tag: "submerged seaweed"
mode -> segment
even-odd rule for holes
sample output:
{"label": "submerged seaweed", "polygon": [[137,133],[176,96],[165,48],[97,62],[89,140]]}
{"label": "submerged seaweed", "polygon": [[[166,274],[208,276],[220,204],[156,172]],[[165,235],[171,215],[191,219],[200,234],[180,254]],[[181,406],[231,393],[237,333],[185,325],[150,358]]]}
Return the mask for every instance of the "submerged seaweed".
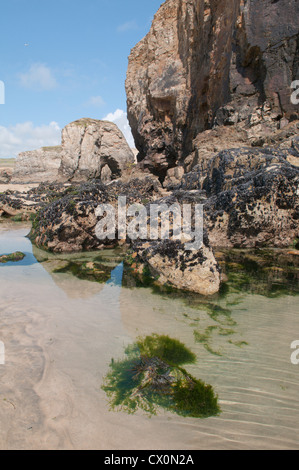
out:
{"label": "submerged seaweed", "polygon": [[179,341],[165,336],[152,335],[144,338],[140,338],[132,345],[125,350],[126,358],[121,361],[111,361],[110,368],[102,387],[109,398],[111,409],[125,411],[129,413],[134,413],[140,409],[151,415],[157,414],[159,407],[186,417],[202,418],[219,414],[218,398],[211,386],[191,376],[181,365],[195,362],[196,356]]}
{"label": "submerged seaweed", "polygon": [[4,255],[0,255],[0,263],[17,262],[23,260],[25,256],[25,254],[21,252],[15,252],[10,254]]}
{"label": "submerged seaweed", "polygon": [[105,283],[109,280],[111,275],[112,267],[108,267],[102,264],[93,262],[86,262],[70,261],[67,265],[61,268],[56,269],[52,272],[57,273],[69,273],[82,280],[88,280],[101,283]]}

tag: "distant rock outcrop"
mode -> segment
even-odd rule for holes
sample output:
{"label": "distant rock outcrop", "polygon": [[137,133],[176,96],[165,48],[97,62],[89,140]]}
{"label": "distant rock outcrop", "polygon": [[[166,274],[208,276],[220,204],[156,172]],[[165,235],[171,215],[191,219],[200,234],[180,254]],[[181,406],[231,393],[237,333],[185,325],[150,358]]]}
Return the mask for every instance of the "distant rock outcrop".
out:
{"label": "distant rock outcrop", "polygon": [[121,132],[115,124],[110,122],[84,118],[70,123],[62,131],[62,145],[54,147],[44,147],[38,150],[23,152],[18,155],[11,183],[27,183],[79,181],[85,181],[95,178],[108,182],[121,176],[122,172],[135,161],[134,155]]}
{"label": "distant rock outcrop", "polygon": [[61,162],[62,146],[55,146],[53,147],[46,147],[36,150],[23,152],[18,155],[11,181],[13,183],[38,183],[48,181],[55,181],[58,176],[58,172]]}
{"label": "distant rock outcrop", "polygon": [[123,135],[116,125],[112,122],[89,119],[80,119],[69,124],[62,130],[62,156],[59,174],[61,180],[84,181],[94,178],[102,179],[105,182],[120,177],[122,173],[129,165],[134,163],[135,159],[134,155]]}
{"label": "distant rock outcrop", "polygon": [[230,129],[234,129],[236,140],[262,146],[265,139],[274,131],[287,125],[289,121],[298,119],[298,107],[291,102],[291,83],[299,77],[299,42],[298,25],[299,3],[295,0],[166,0],[155,15],[151,29],[147,36],[133,48],[130,56],[126,82],[128,117],[139,153],[139,160],[163,179],[168,169],[184,163],[186,158],[196,148],[199,153],[206,142],[193,140],[207,129],[227,127],[229,137]]}
{"label": "distant rock outcrop", "polygon": [[0,184],[8,184],[11,180],[13,172],[13,169],[11,168],[0,168]]}

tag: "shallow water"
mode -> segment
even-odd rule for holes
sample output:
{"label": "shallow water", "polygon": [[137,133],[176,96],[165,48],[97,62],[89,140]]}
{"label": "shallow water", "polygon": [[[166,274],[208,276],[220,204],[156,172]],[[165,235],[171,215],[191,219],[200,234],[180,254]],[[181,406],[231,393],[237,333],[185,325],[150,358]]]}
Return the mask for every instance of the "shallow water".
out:
{"label": "shallow water", "polygon": [[[19,224],[4,226],[0,226],[0,254],[23,251],[26,255],[23,261],[0,266],[0,340],[5,344],[5,364],[0,366],[0,449],[171,449],[175,450],[214,449],[297,449],[299,426],[299,366],[291,363],[291,343],[299,338],[299,322],[298,299],[297,295],[285,295],[272,298],[252,293],[231,290],[226,294],[210,301],[225,310],[211,310],[199,299],[167,294],[157,294],[150,288],[122,287],[123,266],[120,262],[113,268],[110,281],[102,284],[83,279],[66,272],[52,272],[73,257],[52,257],[32,249],[30,242],[25,236],[30,228]],[[154,333],[168,335],[181,341],[197,355],[197,363],[185,366],[192,375],[212,385],[218,396],[222,413],[218,416],[204,419],[186,418],[164,411],[150,418],[141,411],[133,415],[109,410],[107,396],[101,388],[112,358],[123,359],[125,348],[139,337]]]}

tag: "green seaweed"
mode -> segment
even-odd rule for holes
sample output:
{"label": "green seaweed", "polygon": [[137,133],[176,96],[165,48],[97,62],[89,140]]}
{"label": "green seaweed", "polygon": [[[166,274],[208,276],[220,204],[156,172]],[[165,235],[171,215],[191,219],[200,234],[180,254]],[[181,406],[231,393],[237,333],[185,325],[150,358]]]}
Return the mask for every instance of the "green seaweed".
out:
{"label": "green seaweed", "polygon": [[229,340],[229,343],[241,348],[241,347],[246,346],[248,346],[248,343],[245,341],[235,341],[235,342],[231,340]]}
{"label": "green seaweed", "polygon": [[[243,250],[232,249],[223,251],[222,270],[227,275],[227,280],[223,285],[221,292],[222,297],[232,293],[240,294],[247,293],[261,295],[270,298],[275,298],[287,295],[298,295],[299,291],[299,256],[287,250],[267,249]],[[296,248],[298,242],[294,241],[293,248]]]}
{"label": "green seaweed", "polygon": [[140,339],[137,341],[137,345],[140,351],[141,356],[152,357],[156,357],[174,366],[177,366],[188,363],[194,363],[196,360],[196,356],[184,345],[179,341],[168,336],[164,335],[159,335],[153,334],[152,336],[148,336],[144,339]]}
{"label": "green seaweed", "polygon": [[193,377],[183,368],[179,364],[195,361],[195,355],[179,341],[166,336],[155,335],[140,338],[125,350],[126,357],[121,361],[111,361],[109,371],[104,380],[102,388],[106,393],[112,410],[121,410],[131,414],[141,410],[150,415],[156,415],[161,408],[183,416],[197,418],[203,418],[219,414],[218,397],[211,386]]}
{"label": "green seaweed", "polygon": [[16,252],[6,255],[1,255],[0,258],[0,263],[17,262],[23,260],[25,256],[25,254],[21,252]]}
{"label": "green seaweed", "polygon": [[[197,343],[201,343],[207,351],[214,355],[221,356],[222,356],[221,352],[219,351],[214,350],[211,345],[211,340],[213,332],[217,332],[221,336],[230,336],[236,333],[234,330],[230,329],[224,328],[218,325],[212,325],[207,327],[203,333],[198,330],[194,330],[193,335],[194,333],[194,338]],[[227,341],[232,344],[234,344],[231,340]]]}
{"label": "green seaweed", "polygon": [[108,267],[103,265],[99,263],[93,263],[69,261],[66,266],[54,270],[53,273],[69,273],[80,279],[103,283],[107,282],[110,278],[113,267]]}
{"label": "green seaweed", "polygon": [[193,383],[191,389],[185,378],[178,381],[174,386],[174,400],[176,412],[184,416],[188,416],[196,418],[202,418],[212,416],[218,414],[220,410],[218,404],[218,399],[213,390],[211,385],[207,385],[203,382],[188,375],[188,379],[191,379]]}
{"label": "green seaweed", "polygon": [[218,328],[217,326],[211,326],[207,328],[206,328],[203,334],[196,330],[193,332],[195,341],[202,344],[207,351],[212,354],[218,356],[222,356],[221,352],[215,350],[211,347],[210,343],[212,332]]}

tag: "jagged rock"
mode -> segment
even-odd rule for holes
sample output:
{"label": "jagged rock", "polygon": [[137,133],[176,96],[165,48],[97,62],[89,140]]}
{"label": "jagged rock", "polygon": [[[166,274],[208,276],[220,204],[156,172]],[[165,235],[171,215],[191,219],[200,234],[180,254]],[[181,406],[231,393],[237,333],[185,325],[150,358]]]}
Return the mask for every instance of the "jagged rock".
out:
{"label": "jagged rock", "polygon": [[127,204],[146,204],[161,197],[160,186],[155,179],[149,177],[141,180],[135,179],[127,183],[123,183],[119,181],[114,181],[108,185],[104,185],[101,181],[96,181],[73,185],[68,187],[58,187],[56,191],[52,190],[55,201],[39,206],[39,210],[32,228],[30,238],[37,246],[53,252],[75,252],[96,249],[106,246],[118,246],[117,225],[115,229],[115,237],[112,241],[108,239],[100,240],[96,234],[96,226],[99,219],[96,215],[96,208],[101,204],[109,203],[113,206],[117,217],[118,197],[124,195],[127,199]]}
{"label": "jagged rock", "polygon": [[5,216],[12,217],[18,214],[18,211],[14,209],[9,205],[1,203],[1,200],[0,202],[0,216]]}
{"label": "jagged rock", "polygon": [[90,179],[103,177],[105,182],[120,177],[123,170],[130,164],[135,163],[135,158],[122,133],[115,124],[107,121],[102,121],[91,119],[80,119],[69,124],[62,130],[62,155],[59,173],[61,180],[84,181]]}
{"label": "jagged rock", "polygon": [[182,290],[194,292],[203,295],[212,295],[218,292],[220,287],[220,270],[214,256],[213,251],[210,247],[206,236],[203,245],[199,250],[186,250],[185,246],[182,242],[171,240],[141,242],[133,244],[133,255],[129,255],[134,260],[131,266],[136,273],[142,275],[146,266],[149,270],[150,274],[157,284],[162,286],[167,285]]}
{"label": "jagged rock", "polygon": [[205,216],[205,227],[208,231],[211,246],[238,247],[271,246],[276,247],[288,247],[299,235],[299,167],[289,162],[289,157],[299,160],[299,154],[297,150],[298,139],[294,139],[292,148],[287,150],[270,148],[258,149],[248,148],[227,150],[221,152],[204,166],[197,165],[191,172],[184,175],[179,190],[190,192],[205,191],[207,199],[204,204]]}
{"label": "jagged rock", "polygon": [[283,147],[287,149],[291,148],[293,138],[298,135],[299,129],[299,120],[289,124],[282,129],[269,129],[267,133],[263,127],[261,133],[255,127],[250,130],[245,130],[243,124],[240,123],[233,127],[224,126],[216,127],[210,130],[207,130],[197,135],[193,142],[193,152],[185,158],[182,162],[186,172],[190,171],[194,166],[199,165],[204,168],[209,164],[209,160],[214,157],[222,150],[245,147],[250,145],[255,148],[260,148],[270,146],[274,148]]}
{"label": "jagged rock", "polygon": [[168,169],[167,172],[166,177],[163,183],[163,187],[169,190],[173,189],[179,185],[183,176],[185,172],[183,166],[178,166],[180,167],[176,167]]}
{"label": "jagged rock", "polygon": [[[150,32],[132,51],[130,56],[126,82],[128,117],[139,153],[138,159],[163,179],[168,168],[183,162],[194,149],[194,140],[199,133],[218,126],[236,130],[235,139],[239,148],[241,140],[247,144],[261,145],[278,127],[283,131],[288,122],[298,118],[298,107],[291,102],[291,82],[299,78],[299,59],[298,23],[299,3],[295,0],[215,0],[165,0],[154,18]],[[201,153],[201,145],[206,146],[206,138],[201,143],[197,142],[196,151]]]}
{"label": "jagged rock", "polygon": [[[127,196],[127,204],[147,204],[165,201],[161,198],[160,187],[155,179],[149,178],[141,180],[133,180],[128,183],[116,182],[106,186],[99,182],[87,183],[73,187],[65,188],[64,192],[50,204],[39,210],[31,231],[30,238],[38,246],[53,252],[76,252],[84,250],[97,249],[107,246],[116,246],[119,242],[117,235],[117,227],[115,227],[115,239],[99,240],[96,233],[96,225],[98,221],[96,214],[96,209],[100,203],[108,203],[115,207],[117,213],[118,195]],[[136,249],[140,258],[140,264],[149,266],[154,276],[158,277],[157,282],[163,285],[166,283],[176,288],[195,292],[205,295],[210,295],[215,293],[219,290],[220,282],[219,270],[212,251],[209,245],[207,236],[205,236],[202,248],[187,252],[183,243],[171,240],[140,243]],[[128,238],[127,243],[135,243]]]}
{"label": "jagged rock", "polygon": [[13,172],[13,169],[11,168],[0,168],[0,184],[8,184],[11,180]]}
{"label": "jagged rock", "polygon": [[21,252],[16,252],[6,255],[0,255],[0,263],[4,263],[3,264],[10,262],[17,262],[23,260],[25,256],[26,255]]}
{"label": "jagged rock", "polygon": [[19,154],[16,160],[15,166],[11,181],[13,183],[37,183],[57,180],[58,176],[58,172],[61,162],[62,146],[55,146],[53,147],[46,147],[36,150],[23,152]]}

